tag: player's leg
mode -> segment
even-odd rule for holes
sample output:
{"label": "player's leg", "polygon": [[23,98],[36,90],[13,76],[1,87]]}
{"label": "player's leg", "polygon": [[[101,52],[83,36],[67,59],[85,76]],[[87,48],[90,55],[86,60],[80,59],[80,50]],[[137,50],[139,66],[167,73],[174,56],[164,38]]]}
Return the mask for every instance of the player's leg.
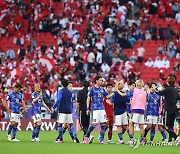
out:
{"label": "player's leg", "polygon": [[105,144],[104,140],[105,132],[106,130],[104,129],[106,129],[107,119],[106,113],[105,110],[100,110],[99,113],[99,120],[101,129],[100,132],[99,143],[101,144]]}
{"label": "player's leg", "polygon": [[140,131],[141,138],[140,139],[140,143],[143,143],[144,141],[144,115],[143,114],[139,114],[138,117],[139,115],[138,120]]}
{"label": "player's leg", "polygon": [[98,113],[100,111],[96,110],[94,111],[93,112],[93,118],[92,123],[88,129],[84,137],[84,143],[87,144],[89,143],[89,140],[90,134],[94,129],[97,125],[99,120]]}
{"label": "player's leg", "polygon": [[165,128],[164,130],[163,125],[158,125],[158,128],[163,138],[162,141],[166,141],[167,140],[167,136],[165,132]]}
{"label": "player's leg", "polygon": [[17,129],[18,125],[20,122],[20,114],[15,114],[13,113],[11,114],[12,116],[11,120],[10,118],[11,124],[13,126],[12,131],[12,137],[11,141],[16,141],[16,142],[21,140],[16,139]]}
{"label": "player's leg", "polygon": [[155,132],[155,126],[157,125],[152,124],[151,130],[150,133],[150,141],[152,142],[154,140]]}
{"label": "player's leg", "polygon": [[69,127],[69,126],[66,122],[63,126],[63,135]]}
{"label": "player's leg", "polygon": [[40,142],[39,136],[40,130],[42,123],[41,119],[40,121],[37,121],[36,127],[36,131],[35,140],[38,142]]}
{"label": "player's leg", "polygon": [[117,127],[118,139],[118,141],[119,139],[118,144],[124,144],[123,139],[122,126],[123,125],[117,125]]}

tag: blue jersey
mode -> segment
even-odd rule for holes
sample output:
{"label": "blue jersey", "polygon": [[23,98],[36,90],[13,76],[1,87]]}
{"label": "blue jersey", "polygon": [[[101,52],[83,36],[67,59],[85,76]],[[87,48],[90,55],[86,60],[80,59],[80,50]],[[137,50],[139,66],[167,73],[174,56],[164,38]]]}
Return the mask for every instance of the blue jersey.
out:
{"label": "blue jersey", "polygon": [[[126,94],[129,100],[131,100],[132,99],[134,90],[128,90],[127,89]],[[131,105],[132,104],[128,103],[126,105],[126,111],[127,113],[131,113]]]}
{"label": "blue jersey", "polygon": [[93,86],[90,91],[89,96],[90,98],[91,96],[91,109],[94,110],[103,110],[105,109],[103,103],[104,96],[107,96],[108,94],[106,90],[102,87],[97,88],[94,86]]}
{"label": "blue jersey", "polygon": [[112,97],[111,99],[111,103],[115,104],[114,105],[114,113],[115,115],[119,115],[123,114],[126,110],[126,103],[130,101],[129,97],[127,96],[123,96],[125,97],[121,96],[118,92],[115,92]]}
{"label": "blue jersey", "polygon": [[[32,104],[32,112],[33,116],[35,114],[41,114],[41,109],[43,100],[42,96],[41,96],[38,101],[37,101],[33,103]],[[32,103],[33,99],[37,99],[35,98],[39,97],[40,93],[34,92],[31,94],[31,101]]]}
{"label": "blue jersey", "polygon": [[17,93],[13,91],[9,92],[9,93],[6,98],[7,101],[9,101],[10,109],[12,113],[14,113],[19,114],[20,112],[20,104],[23,100],[23,95],[19,92]]}
{"label": "blue jersey", "polygon": [[159,115],[160,99],[160,96],[155,93],[151,93],[148,95],[148,99],[146,109],[146,115],[157,116]]}

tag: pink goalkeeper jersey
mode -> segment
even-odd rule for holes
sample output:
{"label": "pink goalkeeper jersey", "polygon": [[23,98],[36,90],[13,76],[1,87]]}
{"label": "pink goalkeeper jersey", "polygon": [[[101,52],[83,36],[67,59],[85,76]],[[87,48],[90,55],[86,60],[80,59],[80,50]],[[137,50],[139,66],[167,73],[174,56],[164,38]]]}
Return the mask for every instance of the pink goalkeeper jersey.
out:
{"label": "pink goalkeeper jersey", "polygon": [[134,109],[138,109],[145,110],[146,104],[146,93],[143,89],[139,89],[135,88],[134,91],[132,100],[131,105],[131,109],[133,110]]}

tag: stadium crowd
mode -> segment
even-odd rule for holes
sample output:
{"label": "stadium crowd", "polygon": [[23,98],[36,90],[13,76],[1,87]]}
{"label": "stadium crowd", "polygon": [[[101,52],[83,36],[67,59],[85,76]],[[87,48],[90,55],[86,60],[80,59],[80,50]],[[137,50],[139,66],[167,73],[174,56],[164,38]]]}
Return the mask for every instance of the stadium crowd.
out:
{"label": "stadium crowd", "polygon": [[[175,20],[177,25],[180,24],[180,14],[179,10],[180,4],[178,0],[159,0],[161,1],[153,0],[148,1],[144,0],[95,0],[91,1],[87,0],[11,0],[0,0],[0,39],[4,37],[13,38],[12,44],[18,45],[18,51],[14,51],[10,43],[5,51],[2,44],[0,44],[0,65],[1,69],[0,82],[3,92],[7,92],[10,87],[17,81],[22,83],[24,89],[25,101],[29,100],[33,85],[36,82],[40,83],[47,101],[53,100],[53,95],[60,80],[65,79],[72,81],[75,87],[84,80],[92,81],[97,74],[102,75],[105,81],[109,83],[114,83],[121,80],[128,82],[141,78],[141,71],[133,65],[138,62],[143,65],[146,60],[144,57],[145,49],[143,48],[143,41],[148,40],[164,40],[166,43],[157,49],[160,56],[163,55],[163,60],[158,62],[158,57],[154,62],[150,59],[144,64],[148,67],[169,68],[170,63],[167,58],[177,59],[174,67],[174,71],[179,71],[180,67],[178,60],[180,57],[179,38],[179,34],[177,30],[171,28],[171,24],[164,28],[158,25],[149,22],[155,15],[168,20]],[[142,41],[142,43],[129,59],[123,49],[132,48],[137,41]],[[40,61],[41,56],[45,56],[54,61],[52,69],[47,69],[48,65],[43,65]],[[39,41],[37,38],[42,35],[48,39],[51,34],[54,41]],[[145,29],[141,28],[143,23],[147,23]]]}

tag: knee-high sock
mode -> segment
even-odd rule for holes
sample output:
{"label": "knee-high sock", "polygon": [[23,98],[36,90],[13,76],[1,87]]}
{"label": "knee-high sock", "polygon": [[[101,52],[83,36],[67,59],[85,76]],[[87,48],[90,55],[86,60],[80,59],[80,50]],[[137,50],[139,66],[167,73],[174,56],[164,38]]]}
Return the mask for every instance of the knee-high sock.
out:
{"label": "knee-high sock", "polygon": [[166,139],[167,138],[166,134],[164,130],[161,130],[160,132],[163,137],[163,139]]}
{"label": "knee-high sock", "polygon": [[33,127],[32,134],[32,138],[33,140],[36,136],[36,127],[37,126]]}
{"label": "knee-high sock", "polygon": [[119,133],[118,136],[119,140],[123,140],[123,136],[122,138],[123,133]]}
{"label": "knee-high sock", "polygon": [[17,126],[13,126],[13,130],[12,134],[13,132],[12,139],[14,139],[16,138],[17,129]]}
{"label": "knee-high sock", "polygon": [[92,124],[88,129],[85,135],[85,137],[88,137],[89,139],[90,134],[96,126],[97,125]]}
{"label": "knee-high sock", "polygon": [[40,127],[42,126],[39,125],[37,126],[36,127],[36,136],[34,137],[38,138],[40,131]]}
{"label": "knee-high sock", "polygon": [[144,133],[144,137],[146,137],[148,132],[149,132],[150,129],[146,127]]}
{"label": "knee-high sock", "polygon": [[59,138],[62,142],[63,140],[63,129],[62,124],[60,125],[58,125],[58,140]]}
{"label": "knee-high sock", "polygon": [[73,124],[70,124],[69,128],[68,129],[70,135],[73,141],[75,139],[73,129]]}
{"label": "knee-high sock", "polygon": [[150,141],[153,141],[155,134],[155,129],[153,127],[150,132]]}
{"label": "knee-high sock", "polygon": [[10,124],[8,130],[8,134],[9,136],[13,128],[13,125]]}
{"label": "knee-high sock", "polygon": [[105,125],[103,124],[101,124],[100,136],[100,140],[98,141],[102,142],[104,140],[105,132]]}

